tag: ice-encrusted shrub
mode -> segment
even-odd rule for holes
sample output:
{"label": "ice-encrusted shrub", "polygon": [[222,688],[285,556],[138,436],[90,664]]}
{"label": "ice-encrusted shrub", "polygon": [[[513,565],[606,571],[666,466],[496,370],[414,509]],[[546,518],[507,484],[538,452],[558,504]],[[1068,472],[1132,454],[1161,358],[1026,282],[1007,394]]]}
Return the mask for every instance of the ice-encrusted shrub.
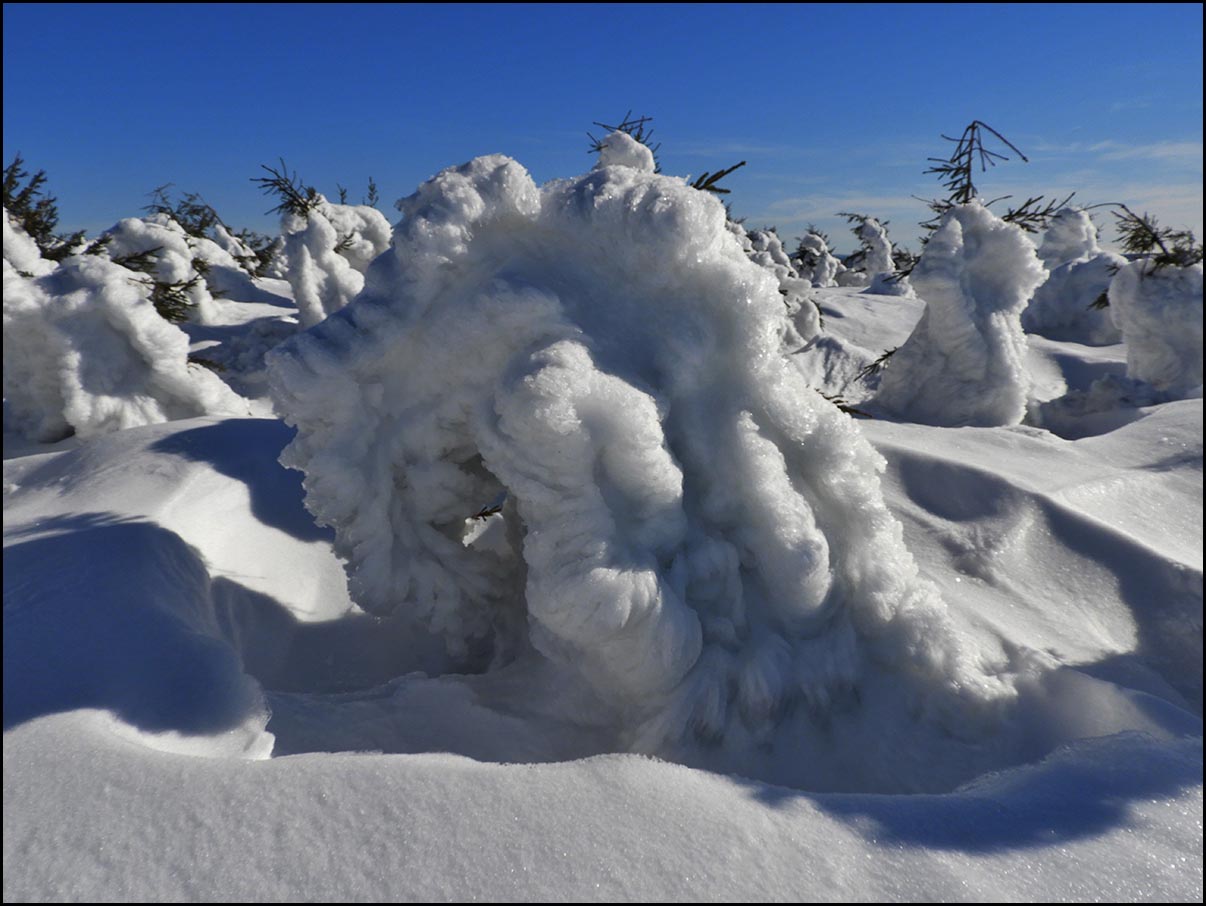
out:
{"label": "ice-encrusted shrub", "polygon": [[944,426],[999,426],[1019,423],[1025,414],[1031,379],[1025,366],[1026,340],[1020,321],[1021,309],[1047,275],[1032,245],[1019,228],[996,217],[978,200],[948,208],[909,277],[918,296],[927,303],[921,319],[904,344],[895,351],[884,373],[874,402],[885,411],[911,421]]}
{"label": "ice-encrusted shrub", "polygon": [[[5,399],[5,428],[39,441],[55,441],[71,434],[87,437],[145,424],[204,415],[247,415],[247,404],[210,371],[188,363],[189,337],[157,314],[145,288],[131,279],[131,272],[100,256],[82,255],[68,258],[60,266],[30,278],[11,265],[6,253],[4,268],[3,334],[3,387]],[[6,229],[5,246],[8,252],[9,237]]]}
{"label": "ice-encrusted shrub", "polygon": [[1037,253],[1049,272],[1047,280],[1038,287],[1022,315],[1022,323],[1025,331],[1091,345],[1105,345],[1121,342],[1121,334],[1107,308],[1096,303],[1107,291],[1117,269],[1126,263],[1126,258],[1099,247],[1097,230],[1086,210],[1065,207],[1051,220]]}
{"label": "ice-encrusted shrub", "polygon": [[1199,263],[1186,267],[1168,266],[1155,269],[1149,260],[1130,262],[1119,269],[1109,287],[1110,310],[1127,349],[1127,376],[1150,385],[1171,398],[1200,395],[1203,381],[1203,265]]}
{"label": "ice-encrusted shrub", "polygon": [[303,213],[285,211],[282,216],[283,252],[286,263],[286,276],[292,288],[302,327],[313,326],[348,303],[364,287],[364,273],[372,259],[389,247],[391,228],[384,215],[372,207],[334,204],[318,193],[314,206]]}
{"label": "ice-encrusted shrub", "polygon": [[[688,739],[722,740],[743,750],[789,719],[807,746],[861,708],[883,708],[905,721],[940,721],[954,735],[926,733],[946,741],[976,735],[1004,693],[961,642],[933,585],[922,579],[879,489],[883,461],[849,418],[810,389],[780,350],[783,301],[773,274],[747,259],[716,198],[653,171],[649,160],[604,154],[595,171],[538,187],[519,163],[497,154],[444,170],[404,201],[391,252],[374,260],[359,298],[269,354],[270,381],[279,413],[298,430],[281,461],[304,472],[306,504],[320,523],[333,527],[355,602],[374,614],[405,610],[435,627],[478,668],[536,657],[588,685],[622,730],[621,744],[659,753]],[[834,745],[875,773],[899,768],[894,748]]]}

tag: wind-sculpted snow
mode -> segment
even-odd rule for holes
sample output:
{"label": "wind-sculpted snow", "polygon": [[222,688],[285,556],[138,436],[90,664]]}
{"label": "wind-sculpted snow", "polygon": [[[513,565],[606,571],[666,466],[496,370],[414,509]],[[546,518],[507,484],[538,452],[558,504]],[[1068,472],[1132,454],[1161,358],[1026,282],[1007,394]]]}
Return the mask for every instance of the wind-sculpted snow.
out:
{"label": "wind-sculpted snow", "polygon": [[182,331],[159,316],[143,289],[130,280],[131,272],[99,256],[74,256],[46,274],[32,279],[4,263],[3,378],[6,429],[40,441],[58,440],[70,434],[87,437],[152,423],[207,414],[248,415],[247,404],[214,374],[188,362],[189,339]]}
{"label": "wind-sculpted snow", "polygon": [[285,237],[283,253],[288,263],[286,275],[293,290],[301,324],[309,328],[348,303],[364,287],[364,274],[370,262],[388,247],[391,229],[384,215],[370,206],[351,206],[331,203],[319,195],[317,206],[304,215],[286,213],[282,221],[282,231]]}
{"label": "wind-sculpted snow", "polygon": [[[373,613],[409,610],[446,634],[454,650],[497,667],[531,647],[587,682],[622,728],[622,745],[658,753],[695,739],[722,740],[742,751],[788,720],[829,765],[860,758],[872,788],[915,781],[929,769],[949,780],[949,768],[913,764],[910,781],[899,780],[898,755],[867,744],[876,720],[887,717],[900,733],[911,722],[945,727],[909,757],[922,763],[944,739],[976,737],[1013,690],[980,670],[975,653],[962,648],[934,586],[921,578],[879,490],[882,461],[849,418],[810,389],[780,351],[784,306],[773,274],[747,260],[717,200],[647,166],[603,165],[590,174],[537,187],[519,163],[493,155],[439,173],[404,202],[391,253],[374,262],[361,297],[268,356],[276,405],[298,434],[281,461],[304,472],[307,505],[321,523],[334,527],[354,601]],[[867,728],[824,744],[811,737],[836,714],[857,723],[862,712]]]}
{"label": "wind-sculpted snow", "polygon": [[1156,270],[1150,262],[1138,261],[1120,268],[1109,288],[1110,309],[1127,345],[1127,376],[1143,382],[1173,398],[1201,395],[1203,379],[1203,267],[1200,263],[1187,268],[1169,266]]}
{"label": "wind-sculpted snow", "polygon": [[1091,345],[1108,345],[1121,341],[1121,333],[1107,308],[1093,305],[1108,289],[1117,269],[1127,262],[1121,255],[1101,249],[1097,241],[1097,230],[1086,211],[1066,207],[1053,218],[1038,250],[1038,256],[1050,272],[1047,280],[1038,287],[1022,315],[1022,324],[1026,331]]}
{"label": "wind-sculpted snow", "polygon": [[930,239],[910,277],[917,295],[926,302],[926,309],[909,339],[893,354],[883,376],[876,402],[881,408],[904,419],[925,424],[992,426],[1018,424],[1025,414],[1030,378],[1025,364],[1026,342],[1019,318],[1022,308],[1047,275],[1022,230],[997,218],[979,202],[952,207]]}

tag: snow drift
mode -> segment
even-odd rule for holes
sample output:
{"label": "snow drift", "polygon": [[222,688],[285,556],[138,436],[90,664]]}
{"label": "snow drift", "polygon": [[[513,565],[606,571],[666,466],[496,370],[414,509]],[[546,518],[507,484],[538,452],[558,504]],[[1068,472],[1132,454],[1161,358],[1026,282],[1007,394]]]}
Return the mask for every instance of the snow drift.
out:
{"label": "snow drift", "polygon": [[1031,381],[1025,365],[1026,341],[1020,322],[1020,312],[1047,274],[1021,229],[999,219],[978,201],[950,208],[929,241],[910,276],[914,290],[927,304],[920,321],[906,342],[892,356],[875,399],[877,406],[904,419],[932,425],[1000,426],[1019,423],[1024,415]]}
{"label": "snow drift", "polygon": [[[528,645],[589,685],[624,729],[623,745],[653,751],[702,738],[748,748],[793,713],[806,723],[857,710],[861,694],[879,701],[875,709],[941,724],[957,737],[975,736],[1012,692],[1007,682],[986,675],[956,636],[934,587],[922,579],[879,492],[880,459],[849,418],[811,390],[779,351],[785,309],[773,275],[750,262],[726,226],[722,204],[675,178],[659,176],[615,136],[591,174],[538,187],[515,160],[492,155],[443,171],[403,202],[391,252],[374,262],[361,297],[270,355],[270,378],[279,412],[299,431],[281,461],[304,472],[307,504],[320,523],[334,527],[356,602],[375,614],[407,608],[445,634],[454,650],[495,668],[523,654]],[[902,759],[883,750],[859,752],[872,786],[892,785]]]}

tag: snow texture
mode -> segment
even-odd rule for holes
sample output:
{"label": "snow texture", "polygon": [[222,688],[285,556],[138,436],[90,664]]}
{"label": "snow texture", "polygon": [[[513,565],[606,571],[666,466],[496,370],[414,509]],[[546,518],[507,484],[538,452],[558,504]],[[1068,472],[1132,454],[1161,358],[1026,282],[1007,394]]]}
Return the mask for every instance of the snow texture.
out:
{"label": "snow texture", "polygon": [[1020,229],[999,219],[979,202],[952,207],[930,239],[910,277],[917,294],[926,302],[926,309],[910,337],[891,357],[874,401],[882,409],[903,419],[928,424],[994,426],[1018,424],[1025,415],[1030,379],[1025,363],[1026,341],[1019,319],[1023,306],[1047,276],[1031,244]]}
{"label": "snow texture", "polygon": [[1097,229],[1086,211],[1066,207],[1053,218],[1044,236],[1038,255],[1050,273],[1045,283],[1039,286],[1021,318],[1025,331],[1060,339],[1094,345],[1106,345],[1121,342],[1121,333],[1107,310],[1092,306],[1107,291],[1116,270],[1127,262],[1121,255],[1101,249],[1097,241]]}
{"label": "snow texture", "polygon": [[1110,311],[1122,333],[1127,352],[1127,375],[1175,397],[1201,396],[1203,379],[1203,265],[1199,263],[1187,268],[1169,266],[1156,270],[1149,262],[1137,261],[1120,268],[1109,287]]}
{"label": "snow texture", "polygon": [[247,404],[215,375],[201,367],[188,364],[189,337],[158,315],[142,288],[130,281],[131,272],[99,256],[74,256],[42,276],[27,279],[5,260],[3,326],[5,428],[39,441],[58,440],[70,434],[87,437],[151,423],[208,414],[247,415]]}
{"label": "snow texture", "polygon": [[282,231],[285,237],[283,253],[287,262],[287,278],[292,288],[303,328],[313,326],[348,303],[364,287],[364,274],[372,260],[389,247],[391,230],[387,219],[373,207],[333,204],[319,194],[316,206],[304,215],[286,213],[282,219]]}
{"label": "snow texture", "polygon": [[[751,263],[725,225],[725,210],[715,198],[641,166],[603,165],[584,177],[536,186],[519,163],[491,155],[439,173],[404,202],[392,253],[375,261],[362,297],[269,355],[277,409],[298,431],[281,462],[305,472],[306,503],[320,523],[334,527],[354,601],[373,613],[411,610],[447,636],[452,646],[500,665],[530,644],[564,670],[585,679],[625,728],[625,746],[658,752],[680,740],[726,738],[753,746],[798,704],[816,719],[849,709],[862,688],[882,709],[968,737],[991,722],[1010,685],[984,673],[956,636],[934,587],[921,578],[879,491],[881,460],[848,417],[813,392],[781,353],[782,300],[772,273]],[[489,544],[465,543],[467,518],[504,499]],[[858,753],[873,787],[898,773],[897,759],[883,751]]]}

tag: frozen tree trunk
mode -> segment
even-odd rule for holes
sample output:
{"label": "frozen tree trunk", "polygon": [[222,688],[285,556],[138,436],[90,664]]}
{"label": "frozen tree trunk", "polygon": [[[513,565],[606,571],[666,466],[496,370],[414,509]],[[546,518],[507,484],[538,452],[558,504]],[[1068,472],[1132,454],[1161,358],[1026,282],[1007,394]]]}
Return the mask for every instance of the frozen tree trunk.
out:
{"label": "frozen tree trunk", "polygon": [[1024,415],[1031,381],[1025,366],[1026,341],[1019,319],[1023,306],[1047,275],[1022,230],[997,218],[977,201],[950,209],[931,238],[910,277],[914,288],[927,305],[920,321],[905,343],[894,353],[884,374],[875,402],[882,409],[902,419],[941,426],[1000,426],[1020,423]]}

